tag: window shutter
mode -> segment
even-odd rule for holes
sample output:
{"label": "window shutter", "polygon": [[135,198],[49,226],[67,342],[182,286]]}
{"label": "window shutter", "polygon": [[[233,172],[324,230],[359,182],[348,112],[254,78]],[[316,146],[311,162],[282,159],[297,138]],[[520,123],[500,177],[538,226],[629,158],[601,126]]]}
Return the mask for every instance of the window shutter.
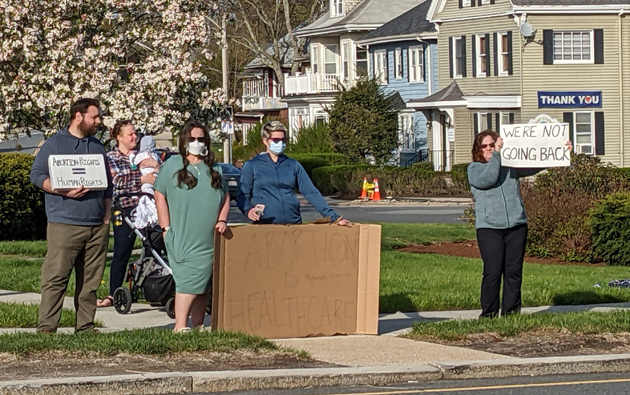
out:
{"label": "window shutter", "polygon": [[498,111],[496,114],[495,112],[495,131],[498,133],[500,133],[501,119],[501,115]]}
{"label": "window shutter", "polygon": [[467,75],[466,52],[467,54],[466,47],[466,36],[462,36],[462,46],[463,60],[463,64],[462,77],[466,77]]}
{"label": "window shutter", "polygon": [[413,55],[412,54],[411,48],[408,48],[407,53],[407,81],[410,82],[411,82],[411,65],[412,59],[411,59]]}
{"label": "window shutter", "polygon": [[595,59],[594,59],[596,64],[604,64],[604,46],[603,33],[603,29],[595,29],[594,31]]}
{"label": "window shutter", "polygon": [[595,151],[596,155],[605,155],[605,137],[604,112],[595,112]]}
{"label": "window shutter", "polygon": [[477,72],[476,68],[477,64],[477,51],[476,47],[477,43],[477,36],[472,34],[471,38],[471,42],[472,62],[472,75],[473,77],[477,77]]}
{"label": "window shutter", "polygon": [[430,47],[427,45],[426,47],[423,43],[422,47],[418,61],[421,66],[422,74],[422,81],[426,81],[426,71],[427,65],[425,61],[427,58],[425,54],[425,50],[430,50]]}
{"label": "window shutter", "polygon": [[488,129],[493,130],[492,123],[493,125],[492,118],[492,113],[488,113],[486,114]]}
{"label": "window shutter", "polygon": [[573,112],[564,112],[563,115],[563,122],[569,124],[569,140],[571,141],[573,145],[575,145],[574,132],[573,133],[574,127]]}
{"label": "window shutter", "polygon": [[473,121],[474,137],[476,137],[479,133],[479,132],[478,113],[473,113]]}
{"label": "window shutter", "polygon": [[462,8],[463,6],[463,0],[459,0],[459,8]]}
{"label": "window shutter", "polygon": [[453,37],[449,37],[449,75],[451,79],[455,76],[453,74],[454,68],[454,66],[453,61],[454,63],[453,54]]}
{"label": "window shutter", "polygon": [[508,30],[507,35],[507,43],[508,49],[507,47],[508,55],[508,75],[512,75],[513,73],[513,53],[512,36],[512,32]]}
{"label": "window shutter", "polygon": [[498,70],[498,44],[499,34],[497,33],[493,33],[493,63],[494,75],[497,76],[499,75]]}
{"label": "window shutter", "polygon": [[475,7],[476,5],[476,0],[470,0],[470,5],[471,7]]}
{"label": "window shutter", "polygon": [[[482,6],[482,0],[478,0],[478,4],[476,5],[481,6]],[[470,1],[475,1],[473,0],[472,0]]]}
{"label": "window shutter", "polygon": [[553,64],[553,30],[543,30],[543,43],[544,53],[543,64]]}
{"label": "window shutter", "polygon": [[509,117],[508,115],[509,120],[509,124],[514,124],[515,118],[514,113],[509,113]]}
{"label": "window shutter", "polygon": [[488,34],[485,34],[485,44],[486,64],[486,73],[487,77],[492,75],[490,65],[490,58],[491,60],[490,51],[490,34],[486,33]]}
{"label": "window shutter", "polygon": [[490,4],[495,4],[495,0],[490,0]]}

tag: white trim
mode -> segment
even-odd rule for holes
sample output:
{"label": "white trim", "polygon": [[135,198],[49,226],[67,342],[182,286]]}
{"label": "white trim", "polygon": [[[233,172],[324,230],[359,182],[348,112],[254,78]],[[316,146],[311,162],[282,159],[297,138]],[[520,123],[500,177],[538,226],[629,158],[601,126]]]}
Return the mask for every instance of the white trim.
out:
{"label": "white trim", "polygon": [[491,108],[521,108],[522,97],[518,95],[483,95],[481,96],[463,96],[467,103],[467,108],[471,109],[482,108],[486,109]]}
{"label": "white trim", "polygon": [[[552,59],[553,64],[595,64],[595,54],[594,29],[586,30],[581,30],[553,30],[552,45],[553,50],[552,57],[556,58],[555,57],[555,52],[556,48],[555,43],[555,34],[572,34],[578,33],[582,34],[587,33],[589,34],[590,59],[568,60],[561,59],[557,60],[556,59]],[[568,46],[573,48],[573,45]],[[564,44],[562,48],[564,49]],[[571,54],[573,53],[571,50]]]}
{"label": "white trim", "polygon": [[370,31],[375,30],[383,24],[345,24],[343,25],[335,26],[331,26],[324,28],[319,28],[311,30],[303,29],[295,33],[295,36],[301,38],[317,36],[322,35],[327,35],[337,33],[345,33],[353,31]]}
{"label": "white trim", "polygon": [[466,61],[467,54],[465,51],[462,55],[464,62],[463,68],[460,74],[457,73],[457,65],[458,61],[457,56],[457,41],[461,40],[465,41],[463,42],[464,47],[466,45],[464,36],[461,35],[457,36],[453,36],[449,38],[452,40],[452,52],[450,57],[452,60],[452,64],[449,65],[452,67],[452,71],[453,79],[460,79],[464,78],[464,74],[466,73],[466,66],[467,68]]}
{"label": "white trim", "polygon": [[379,38],[367,39],[356,41],[360,45],[368,45],[385,44],[419,39],[428,40],[435,39],[439,38],[435,32],[431,32],[430,34],[412,34],[395,36],[377,37]]}
{"label": "white trim", "polygon": [[[385,49],[382,49],[374,51],[374,64],[373,73],[374,77],[378,79],[380,85],[387,85],[389,78],[388,71],[389,73],[388,60],[388,51]],[[381,67],[377,69],[378,64],[377,57],[380,57],[382,61]]]}
{"label": "white trim", "polygon": [[507,48],[503,48],[503,37],[508,38],[508,31],[500,31],[493,34],[494,38],[493,39],[497,40],[497,45],[496,43],[497,51],[496,62],[498,63],[497,66],[498,76],[509,76],[509,69],[503,70],[503,58],[502,52],[506,52],[509,60],[510,55]]}
{"label": "white trim", "polygon": [[466,100],[459,100],[457,101],[445,101],[423,102],[407,102],[406,105],[407,108],[424,109],[429,109],[451,107],[459,107],[468,105]]}
{"label": "white trim", "polygon": [[513,15],[514,11],[505,11],[505,12],[493,14],[486,15],[472,16],[454,18],[444,19],[437,19],[429,20],[430,23],[441,23],[446,22],[463,21],[476,20],[492,18],[505,16],[509,16]]}
{"label": "white trim", "polygon": [[482,60],[481,53],[481,39],[486,39],[486,33],[481,34],[474,34],[473,36],[475,40],[475,44],[476,50],[475,59],[472,60],[475,62],[475,73],[474,78],[484,78],[489,75],[490,61],[490,54],[486,52],[486,44],[484,43],[483,47],[484,55],[486,62],[486,69],[484,72],[480,72]]}
{"label": "white trim", "polygon": [[[345,14],[344,0],[330,0],[329,4],[330,12],[330,18],[336,18],[343,17]],[[337,5],[341,5],[341,13],[338,13]],[[339,4],[334,4],[337,3]]]}
{"label": "white trim", "polygon": [[616,14],[620,12],[630,12],[630,7],[622,4],[616,5],[599,5],[595,6],[581,5],[569,5],[547,6],[513,6],[513,13],[528,13],[573,14]]}
{"label": "white trim", "polygon": [[394,51],[394,78],[397,80],[402,80],[404,75],[403,64],[403,58],[402,51],[401,47],[396,47]]}

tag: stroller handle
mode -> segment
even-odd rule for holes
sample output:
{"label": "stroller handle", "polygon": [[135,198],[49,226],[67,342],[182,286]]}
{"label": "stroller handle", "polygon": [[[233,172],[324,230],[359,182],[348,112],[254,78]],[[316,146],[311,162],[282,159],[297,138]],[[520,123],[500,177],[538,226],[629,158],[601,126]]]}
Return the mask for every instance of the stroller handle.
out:
{"label": "stroller handle", "polygon": [[125,192],[118,194],[114,199],[114,206],[119,208],[121,207],[120,200],[121,199],[127,197],[139,197],[146,196],[150,198],[150,199],[154,199],[154,197],[152,194],[144,192],[136,192],[134,193]]}

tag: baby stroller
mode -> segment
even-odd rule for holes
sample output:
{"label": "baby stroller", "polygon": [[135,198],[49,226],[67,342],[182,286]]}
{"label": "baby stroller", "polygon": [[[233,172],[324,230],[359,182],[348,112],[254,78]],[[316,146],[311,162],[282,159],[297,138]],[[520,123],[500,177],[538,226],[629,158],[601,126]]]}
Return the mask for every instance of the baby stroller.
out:
{"label": "baby stroller", "polygon": [[133,217],[134,213],[121,208],[119,199],[123,197],[140,196],[148,196],[153,199],[152,195],[145,193],[137,193],[133,194],[120,194],[114,201],[114,226],[120,226],[123,220],[134,232],[142,242],[143,248],[140,256],[136,261],[129,263],[126,279],[129,288],[120,287],[116,289],[113,295],[113,304],[118,314],[125,314],[129,312],[133,303],[143,299],[154,305],[165,306],[167,315],[171,318],[175,318],[174,309],[175,284],[172,275],[172,271],[164,257],[166,252],[160,228],[156,226],[148,226],[139,230],[134,224]]}

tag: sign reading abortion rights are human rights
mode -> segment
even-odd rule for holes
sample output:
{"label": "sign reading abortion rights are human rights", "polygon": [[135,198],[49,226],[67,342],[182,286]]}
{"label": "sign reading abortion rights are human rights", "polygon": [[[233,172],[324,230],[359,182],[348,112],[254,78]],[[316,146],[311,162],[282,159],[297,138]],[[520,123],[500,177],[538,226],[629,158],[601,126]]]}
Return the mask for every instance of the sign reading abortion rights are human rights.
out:
{"label": "sign reading abortion rights are human rights", "polygon": [[50,155],[48,161],[51,185],[54,190],[63,190],[74,189],[82,186],[94,190],[99,190],[106,189],[108,185],[105,163],[105,156],[97,154],[90,154],[78,155]]}
{"label": "sign reading abortion rights are human rights", "polygon": [[569,139],[569,123],[539,123],[537,124],[525,124],[501,125],[500,136],[504,139],[504,144],[501,150],[501,165],[508,167],[529,168],[552,167],[565,167],[570,165],[570,151],[566,144]]}

